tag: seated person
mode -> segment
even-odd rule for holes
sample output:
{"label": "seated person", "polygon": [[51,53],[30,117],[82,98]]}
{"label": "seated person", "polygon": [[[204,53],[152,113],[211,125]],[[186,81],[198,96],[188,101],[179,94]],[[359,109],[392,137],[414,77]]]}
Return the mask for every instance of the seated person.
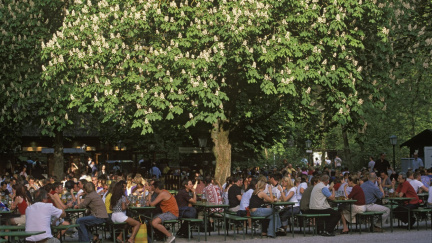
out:
{"label": "seated person", "polygon": [[49,194],[44,189],[40,189],[35,192],[35,203],[29,206],[26,211],[26,222],[25,231],[45,231],[45,233],[28,237],[26,239],[27,242],[39,242],[54,243],[58,243],[61,241],[54,237],[51,232],[51,218],[64,218],[66,214],[59,204],[59,200],[53,200],[55,206],[48,202],[48,198],[53,196]]}
{"label": "seated person", "polygon": [[[113,190],[112,195],[110,199],[110,209],[112,210],[112,214],[111,218],[114,223],[120,223],[125,222],[129,224],[129,225],[133,227],[131,236],[128,240],[128,243],[135,243],[135,237],[141,225],[141,223],[134,219],[127,216],[126,213],[126,209],[128,208],[129,202],[125,194],[123,183],[119,182],[115,184]],[[122,234],[121,232],[117,239],[118,241],[122,242]]]}
{"label": "seated person", "polygon": [[[341,218],[343,223],[343,227],[342,234],[347,234],[349,231],[347,224],[347,220],[350,223],[355,223],[355,214],[362,213],[366,211],[365,201],[365,197],[364,193],[362,189],[358,184],[358,180],[357,176],[348,176],[348,184],[346,184],[345,188],[352,187],[352,191],[348,194],[345,190],[345,198],[357,200],[353,205],[347,204],[343,204],[340,208],[341,214]],[[351,210],[348,208],[351,207]]]}
{"label": "seated person", "polygon": [[233,212],[237,212],[238,211],[240,207],[240,203],[242,196],[241,192],[242,180],[240,177],[234,177],[233,180],[234,184],[230,187],[228,191],[229,211]]}
{"label": "seated person", "polygon": [[[182,183],[183,188],[179,190],[177,195],[175,197],[178,206],[179,212],[179,218],[196,218],[197,214],[197,212],[195,208],[190,204],[195,203],[196,203],[196,195],[194,187],[191,180],[184,180]],[[187,226],[187,222],[183,222],[181,226],[176,235],[180,237],[180,238],[183,237],[187,238],[188,237]]]}
{"label": "seated person", "polygon": [[[105,205],[101,197],[96,193],[95,189],[95,185],[92,183],[86,183],[84,187],[84,191],[86,195],[82,202],[78,205],[75,206],[75,208],[89,208],[91,215],[83,217],[77,219],[76,223],[79,224],[78,230],[79,242],[90,242],[90,234],[87,227],[90,227],[94,225],[98,225],[106,222],[108,216]],[[97,235],[92,240],[98,240]]]}
{"label": "seated person", "polygon": [[[281,192],[281,197],[282,201],[286,201],[295,203],[294,207],[289,206],[285,207],[280,213],[279,212],[282,225],[282,227],[286,230],[287,227],[289,222],[288,219],[300,213],[300,207],[297,195],[297,191],[290,177],[285,175],[282,179],[281,185],[286,189],[282,190],[281,186],[280,188]],[[304,189],[302,193],[303,194],[304,193]]]}
{"label": "seated person", "polygon": [[[333,210],[327,201],[327,199],[331,200],[335,200],[335,192],[334,188],[326,188],[329,183],[329,176],[324,174],[320,178],[320,182],[316,185],[314,187],[311,194],[310,204],[310,208],[309,213],[318,214],[330,214],[330,217],[325,217],[325,230],[322,234],[322,236],[335,236],[334,230],[340,218],[340,214],[337,211]],[[319,224],[320,226],[323,220],[319,220]]]}
{"label": "seated person", "polygon": [[[263,206],[265,202],[270,203],[274,201],[271,185],[267,185],[267,183],[261,180],[256,184],[256,188],[251,197],[249,206],[250,210],[251,217],[265,217],[270,221],[263,221],[262,230],[263,230],[262,235],[264,236],[266,235],[270,237],[275,237],[275,228],[284,232],[284,230],[280,229],[281,225],[279,214],[275,213],[273,218],[273,208]],[[270,196],[265,192],[266,188],[269,192]],[[265,222],[270,222],[266,227]]]}
{"label": "seated person", "polygon": [[151,200],[151,194],[149,194],[147,201],[150,206],[155,206],[160,203],[160,207],[163,213],[155,216],[152,221],[152,226],[164,234],[168,237],[165,243],[170,243],[174,241],[175,237],[164,227],[163,222],[167,220],[176,220],[179,216],[179,211],[175,197],[166,190],[165,189],[163,182],[159,181],[154,181],[152,185],[152,190],[159,195],[153,200]]}
{"label": "seated person", "polygon": [[418,194],[423,192],[427,192],[429,191],[428,187],[424,186],[424,185],[421,181],[421,173],[417,172],[415,172],[412,176],[411,181],[409,181],[414,190]]}
{"label": "seated person", "polygon": [[26,215],[25,213],[27,208],[31,203],[31,201],[29,197],[28,197],[24,187],[20,184],[16,184],[12,186],[14,187],[13,188],[14,194],[13,192],[14,197],[11,205],[10,206],[10,210],[13,211],[18,207],[18,211],[21,216],[16,218],[12,218],[10,219],[10,223],[14,225],[24,225],[26,222]]}
{"label": "seated person", "polygon": [[[403,206],[398,206],[398,207],[394,209],[394,217],[400,220],[404,223],[408,223],[408,217],[407,213],[408,209],[407,208],[413,209],[417,209],[419,206],[419,198],[416,193],[414,189],[408,181],[405,173],[400,173],[398,177],[398,180],[399,184],[396,190],[396,195],[400,197],[404,197],[413,198],[413,199]],[[410,211],[410,216],[409,214],[410,219],[410,223],[409,227],[411,227],[415,224],[416,220],[414,216],[412,211]],[[392,188],[394,189],[396,181],[392,181]]]}

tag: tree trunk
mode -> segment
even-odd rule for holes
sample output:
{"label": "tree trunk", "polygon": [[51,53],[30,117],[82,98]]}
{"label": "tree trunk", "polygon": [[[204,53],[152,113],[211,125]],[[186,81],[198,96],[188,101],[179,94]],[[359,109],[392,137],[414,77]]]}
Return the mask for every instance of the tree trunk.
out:
{"label": "tree trunk", "polygon": [[222,184],[224,183],[226,179],[231,173],[231,145],[229,141],[229,131],[225,130],[224,126],[225,122],[219,121],[213,124],[213,128],[211,133],[211,137],[214,144],[213,152],[216,159],[215,179]]}
{"label": "tree trunk", "polygon": [[341,165],[347,167],[352,166],[350,150],[348,136],[347,131],[346,129],[342,127],[342,131],[344,146],[344,156],[345,158],[343,160],[345,165]]}
{"label": "tree trunk", "polygon": [[54,142],[54,153],[53,157],[54,163],[53,170],[53,175],[57,176],[57,180],[62,180],[64,176],[64,163],[63,144],[63,134],[62,130],[61,132],[56,131],[55,133]]}

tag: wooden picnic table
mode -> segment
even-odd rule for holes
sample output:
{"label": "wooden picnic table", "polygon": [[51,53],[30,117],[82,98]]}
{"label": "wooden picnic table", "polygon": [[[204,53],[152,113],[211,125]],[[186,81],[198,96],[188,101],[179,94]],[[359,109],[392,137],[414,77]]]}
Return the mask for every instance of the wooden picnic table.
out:
{"label": "wooden picnic table", "polygon": [[46,233],[46,231],[10,231],[6,232],[0,232],[0,237],[8,236],[8,242],[16,242],[16,238],[18,238],[18,242],[21,242],[21,238],[22,240],[23,238],[25,243],[25,238],[36,235],[38,235]]}

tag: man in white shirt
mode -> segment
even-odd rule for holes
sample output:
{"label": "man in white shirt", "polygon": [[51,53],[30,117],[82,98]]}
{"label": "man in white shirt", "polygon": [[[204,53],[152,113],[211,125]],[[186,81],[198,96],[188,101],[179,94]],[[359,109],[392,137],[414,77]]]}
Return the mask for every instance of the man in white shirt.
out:
{"label": "man in white shirt", "polygon": [[[322,175],[320,178],[320,182],[316,185],[314,187],[311,194],[310,203],[309,208],[310,206],[310,213],[315,214],[330,214],[330,217],[324,217],[325,223],[325,230],[322,236],[335,236],[334,229],[338,222],[340,218],[340,213],[332,209],[327,200],[335,200],[335,192],[334,188],[329,189],[327,186],[329,183],[329,175]],[[322,220],[321,218],[317,224],[322,227]]]}
{"label": "man in white shirt", "polygon": [[428,192],[429,190],[428,188],[424,186],[424,185],[421,181],[421,174],[419,172],[415,172],[411,177],[409,182],[416,192],[418,194],[424,192]]}
{"label": "man in white shirt", "polygon": [[35,192],[35,203],[29,206],[26,210],[26,224],[25,231],[45,231],[45,233],[43,234],[31,236],[26,238],[26,242],[37,242],[52,243],[56,243],[61,242],[56,238],[52,236],[51,229],[51,217],[58,218],[62,218],[66,216],[65,212],[61,207],[58,200],[52,199],[56,207],[52,204],[48,202],[48,198],[52,196],[43,189],[40,189]]}
{"label": "man in white shirt", "polygon": [[[278,198],[276,199],[279,199],[281,195],[281,191],[277,188],[280,187],[279,182],[282,178],[282,175],[279,173],[275,173],[269,176],[268,184],[269,183],[271,185],[272,189],[272,194]],[[263,191],[267,193],[268,190],[266,186],[266,189]]]}

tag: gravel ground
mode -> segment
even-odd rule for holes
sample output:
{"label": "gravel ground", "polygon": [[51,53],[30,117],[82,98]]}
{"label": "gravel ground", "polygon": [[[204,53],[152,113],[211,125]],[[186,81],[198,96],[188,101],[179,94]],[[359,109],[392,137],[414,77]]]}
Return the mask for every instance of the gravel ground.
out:
{"label": "gravel ground", "polygon": [[[277,243],[283,242],[298,243],[306,243],[345,242],[366,243],[375,242],[384,243],[388,242],[394,243],[396,242],[401,243],[413,241],[416,243],[432,243],[432,232],[430,222],[427,229],[424,222],[421,222],[419,231],[415,228],[409,232],[406,228],[395,228],[393,233],[390,232],[389,224],[384,226],[385,232],[383,233],[371,233],[363,231],[361,235],[359,232],[353,232],[352,234],[342,235],[338,233],[333,237],[313,236],[307,233],[305,238],[301,233],[295,233],[295,237],[293,239],[291,233],[287,236],[272,238],[261,238],[256,236],[251,240],[250,234],[246,235],[246,239],[243,240],[241,232],[237,236],[236,240],[233,239],[232,231],[225,242],[230,243],[247,242],[256,243],[260,242]],[[217,235],[217,232],[212,232],[212,236],[208,237],[208,241],[213,242],[224,242],[224,237]],[[78,239],[67,236],[65,242],[78,242]],[[176,238],[175,243],[188,242],[187,239]],[[198,238],[194,232],[194,238],[189,242],[198,242]],[[204,242],[204,236],[201,232],[201,242]],[[108,243],[113,241],[104,240]],[[154,241],[157,242],[164,242],[162,241]]]}

